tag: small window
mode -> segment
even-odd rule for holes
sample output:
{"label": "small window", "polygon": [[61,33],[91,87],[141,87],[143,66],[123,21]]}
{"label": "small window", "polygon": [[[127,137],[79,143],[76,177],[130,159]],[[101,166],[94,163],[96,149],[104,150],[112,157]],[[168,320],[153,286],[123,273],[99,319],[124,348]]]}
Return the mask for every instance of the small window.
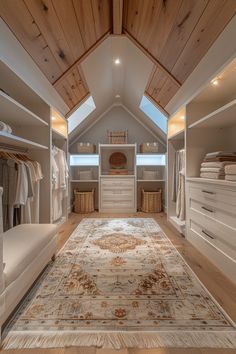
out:
{"label": "small window", "polygon": [[93,99],[91,95],[87,100],[78,107],[75,112],[71,114],[71,115],[68,119],[68,132],[71,133],[89,114],[94,111],[96,107]]}
{"label": "small window", "polygon": [[139,107],[158,127],[165,133],[167,133],[167,119],[165,115],[161,113],[161,112],[144,94],[143,96]]}

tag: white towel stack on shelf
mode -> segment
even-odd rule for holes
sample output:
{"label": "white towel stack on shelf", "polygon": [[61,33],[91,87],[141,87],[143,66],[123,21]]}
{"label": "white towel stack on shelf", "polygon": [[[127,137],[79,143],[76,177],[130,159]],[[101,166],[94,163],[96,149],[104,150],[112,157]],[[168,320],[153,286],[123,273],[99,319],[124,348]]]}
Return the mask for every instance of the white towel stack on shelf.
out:
{"label": "white towel stack on shelf", "polygon": [[11,135],[12,131],[11,127],[7,124],[1,121],[0,122],[0,131],[10,133]]}
{"label": "white towel stack on shelf", "polygon": [[[202,178],[217,179],[226,179],[226,174],[225,169],[227,165],[234,166],[234,164],[236,169],[236,153],[234,152],[224,152],[220,151],[220,152],[207,153],[201,165],[200,173],[200,177]],[[232,173],[230,176],[233,175]],[[236,182],[236,177],[235,180]]]}
{"label": "white towel stack on shelf", "polygon": [[232,164],[229,164],[225,166],[225,179],[229,181],[233,181],[236,182],[236,163]]}

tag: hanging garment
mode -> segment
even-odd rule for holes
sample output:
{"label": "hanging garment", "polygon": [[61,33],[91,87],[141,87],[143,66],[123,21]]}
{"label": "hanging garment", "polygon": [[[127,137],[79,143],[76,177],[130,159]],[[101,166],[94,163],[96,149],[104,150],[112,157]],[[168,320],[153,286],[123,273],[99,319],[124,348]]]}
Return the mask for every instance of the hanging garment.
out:
{"label": "hanging garment", "polygon": [[183,149],[175,152],[175,157],[173,166],[172,183],[172,201],[175,202],[177,201],[177,196],[179,185],[179,180],[180,170],[181,172],[184,167],[185,169],[185,152]]}
{"label": "hanging garment", "polygon": [[185,207],[186,209],[185,202],[185,170],[184,168],[180,171],[179,176],[179,182],[177,195],[176,206],[176,214],[178,218],[182,221],[186,220],[185,219]]}
{"label": "hanging garment", "polygon": [[0,184],[3,188],[3,198],[2,202],[3,210],[3,221],[4,231],[7,231],[8,229],[21,223],[26,223],[39,222],[39,181],[43,178],[41,168],[39,163],[30,159],[25,155],[0,151]]}
{"label": "hanging garment", "polygon": [[52,215],[53,221],[57,221],[62,217],[63,211],[62,207],[64,199],[67,195],[68,175],[69,177],[68,168],[65,152],[62,150],[54,146],[52,152],[52,184],[53,188],[52,193]]}

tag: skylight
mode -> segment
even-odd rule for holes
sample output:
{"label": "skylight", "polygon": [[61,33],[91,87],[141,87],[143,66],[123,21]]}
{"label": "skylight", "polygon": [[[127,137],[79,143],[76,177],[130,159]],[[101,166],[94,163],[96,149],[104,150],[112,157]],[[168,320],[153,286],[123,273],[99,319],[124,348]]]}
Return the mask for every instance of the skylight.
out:
{"label": "skylight", "polygon": [[90,113],[94,111],[96,107],[93,99],[91,95],[86,101],[82,104],[78,108],[68,119],[68,132],[70,133],[87,117]]}
{"label": "skylight", "polygon": [[159,127],[164,133],[167,133],[167,119],[165,115],[161,113],[151,101],[147,99],[147,97],[143,95],[139,108]]}

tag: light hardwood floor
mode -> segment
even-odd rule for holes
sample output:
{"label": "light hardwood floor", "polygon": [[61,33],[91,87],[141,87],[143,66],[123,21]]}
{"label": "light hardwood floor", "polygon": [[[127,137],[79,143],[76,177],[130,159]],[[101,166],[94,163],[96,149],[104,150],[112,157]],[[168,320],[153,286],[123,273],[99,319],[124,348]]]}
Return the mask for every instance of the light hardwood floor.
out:
{"label": "light hardwood floor", "polygon": [[[219,303],[236,323],[236,286],[228,279],[224,275],[187,241],[173,229],[171,225],[167,222],[165,214],[146,214],[142,213],[130,214],[100,214],[95,212],[93,213],[84,215],[82,214],[71,214],[68,221],[59,228],[58,252],[70,235],[79,223],[84,217],[152,217],[159,223],[163,230],[199,278]],[[199,349],[195,348],[184,349],[180,348],[176,348],[140,349],[127,349],[119,350],[88,348],[81,348],[46,349],[31,349],[0,351],[1,354],[236,354],[236,349],[215,349],[203,348]]]}

